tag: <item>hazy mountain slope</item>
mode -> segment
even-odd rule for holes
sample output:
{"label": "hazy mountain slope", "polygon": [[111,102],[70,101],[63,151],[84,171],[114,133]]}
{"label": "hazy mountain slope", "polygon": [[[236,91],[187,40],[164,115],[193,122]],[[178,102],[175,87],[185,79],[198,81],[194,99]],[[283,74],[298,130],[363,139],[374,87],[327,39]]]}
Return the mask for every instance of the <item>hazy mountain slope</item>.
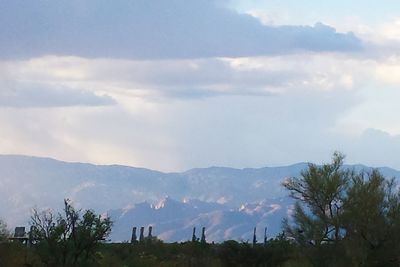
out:
{"label": "hazy mountain slope", "polygon": [[[188,229],[198,222],[211,227],[213,221],[219,216],[226,226],[231,224],[225,218],[232,218],[232,223],[236,222],[235,215],[254,224],[262,219],[262,215],[244,214],[237,209],[244,203],[260,203],[266,199],[278,201],[287,195],[280,184],[285,177],[298,176],[301,170],[306,168],[307,164],[303,163],[282,167],[271,167],[255,169],[248,168],[242,169],[215,167],[200,169],[194,169],[181,173],[165,173],[146,169],[115,165],[106,166],[80,163],[70,163],[44,158],[10,155],[0,155],[0,192],[1,196],[0,217],[5,219],[13,228],[16,224],[26,224],[29,219],[30,211],[33,207],[61,209],[64,197],[72,199],[77,207],[94,209],[98,212],[113,210],[119,219],[122,214],[122,210],[128,211],[133,207],[138,208],[134,204],[146,201],[153,204],[168,195],[172,199],[177,200],[177,207],[181,208],[181,200],[186,199],[191,199],[192,205],[196,201],[204,210],[194,209],[194,213],[186,202],[184,217],[175,225],[181,229]],[[163,209],[150,210],[143,207],[142,218],[149,218],[136,223],[146,225],[154,223],[167,225],[169,219],[162,217]],[[382,173],[388,177],[400,177],[400,172],[389,168],[381,168]],[[170,228],[169,237],[180,239],[187,234],[175,234],[170,226],[158,229],[164,233]],[[214,233],[216,240],[223,236],[221,224],[216,224]],[[126,216],[126,225],[134,223],[132,218],[138,218],[138,211],[130,211],[136,215]],[[232,224],[232,236],[243,236]],[[370,169],[362,165],[356,165],[348,167],[359,169]],[[113,229],[117,232],[124,232],[117,237],[122,238],[127,230]],[[174,208],[167,215],[177,215]],[[224,233],[228,230],[223,227]],[[267,218],[271,221],[276,219]],[[283,209],[283,214],[287,211]]]}
{"label": "hazy mountain slope", "polygon": [[195,200],[180,202],[167,197],[161,200],[158,204],[154,205],[144,202],[127,209],[112,210],[108,213],[115,219],[115,226],[111,236],[113,240],[119,241],[130,240],[133,225],[139,229],[142,225],[147,230],[148,226],[153,226],[153,234],[166,241],[185,241],[191,239],[193,227],[197,228],[197,237],[200,237],[202,227],[206,227],[206,235],[209,242],[213,241],[218,242],[229,239],[244,240],[252,240],[253,228],[257,227],[258,240],[263,240],[264,228],[268,226],[268,233],[269,237],[274,236],[280,231],[282,219],[286,216],[288,210],[293,201],[288,198],[261,201],[257,203],[245,204],[237,208],[231,208],[223,204],[214,204]]}
{"label": "hazy mountain slope", "polygon": [[305,164],[279,168],[247,169],[241,170],[226,168],[219,168],[195,169],[182,173],[164,173],[145,169],[114,165],[106,166],[78,163],[68,163],[45,158],[9,155],[0,155],[0,192],[3,197],[3,202],[0,208],[0,216],[5,218],[11,223],[23,222],[27,217],[31,208],[35,206],[42,207],[61,208],[63,198],[71,198],[79,207],[92,208],[98,211],[104,211],[123,207],[144,201],[154,202],[167,195],[179,200],[186,198],[225,203],[235,207],[242,203],[262,200],[266,198],[281,197],[284,193],[279,184],[283,177],[295,175]]}
{"label": "hazy mountain slope", "polygon": [[306,162],[294,165],[282,167],[271,167],[256,169],[249,168],[243,169],[239,169],[216,167],[201,169],[193,169],[181,174],[187,179],[190,190],[196,197],[204,200],[225,202],[226,201],[235,205],[239,205],[245,202],[250,202],[259,201],[268,198],[274,198],[286,195],[284,188],[280,185],[284,177],[291,177],[299,175],[300,171],[307,167]]}

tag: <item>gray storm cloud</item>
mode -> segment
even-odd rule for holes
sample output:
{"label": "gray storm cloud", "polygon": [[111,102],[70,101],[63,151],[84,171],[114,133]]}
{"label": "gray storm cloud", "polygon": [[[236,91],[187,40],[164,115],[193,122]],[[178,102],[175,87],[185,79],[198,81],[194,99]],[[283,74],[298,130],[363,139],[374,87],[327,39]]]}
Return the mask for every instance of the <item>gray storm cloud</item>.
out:
{"label": "gray storm cloud", "polygon": [[18,87],[8,86],[2,86],[0,93],[0,107],[27,108],[39,108],[80,106],[97,106],[112,105],[116,103],[112,98],[106,95],[98,96],[91,92],[80,90],[58,87],[56,88],[46,87],[46,85],[34,85],[36,86],[28,85],[26,86],[19,84]]}
{"label": "gray storm cloud", "polygon": [[282,54],[288,54],[303,51],[352,51],[361,49],[362,43],[353,33],[337,33],[334,28],[318,23],[314,26],[284,26],[274,27],[262,25],[258,20],[248,15],[240,14],[216,4],[218,1],[173,0],[169,1],[143,0],[127,1],[129,0],[107,1],[90,0],[32,1],[13,0],[0,2],[0,58],[27,58],[48,55],[72,55],[84,57],[104,57],[142,59],[221,57],[235,57]]}

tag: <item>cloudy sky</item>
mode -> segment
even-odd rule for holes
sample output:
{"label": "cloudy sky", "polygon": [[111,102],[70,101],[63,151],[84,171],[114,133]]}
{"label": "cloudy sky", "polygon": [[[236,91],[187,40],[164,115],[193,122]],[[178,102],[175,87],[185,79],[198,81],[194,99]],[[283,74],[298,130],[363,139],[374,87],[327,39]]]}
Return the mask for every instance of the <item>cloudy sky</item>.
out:
{"label": "cloudy sky", "polygon": [[180,171],[195,167],[219,166],[244,167],[274,166],[304,161],[327,162],[335,149],[346,153],[348,162],[400,168],[400,2],[396,0],[339,0],[333,1],[299,0],[88,0],[32,1],[0,1],[0,153],[45,156],[63,160],[110,164],[117,163],[168,171]]}

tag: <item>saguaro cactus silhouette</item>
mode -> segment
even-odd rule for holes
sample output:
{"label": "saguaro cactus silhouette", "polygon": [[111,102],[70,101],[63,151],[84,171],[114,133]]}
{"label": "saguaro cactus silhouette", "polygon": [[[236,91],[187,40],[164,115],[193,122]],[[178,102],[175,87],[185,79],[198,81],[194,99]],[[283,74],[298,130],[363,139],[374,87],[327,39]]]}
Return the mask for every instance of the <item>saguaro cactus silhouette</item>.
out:
{"label": "saguaro cactus silhouette", "polygon": [[140,229],[140,233],[139,240],[140,242],[144,242],[144,227],[141,227]]}
{"label": "saguaro cactus silhouette", "polygon": [[267,242],[267,227],[265,227],[264,232],[264,246],[266,246]]}
{"label": "saguaro cactus silhouette", "polygon": [[131,243],[136,243],[137,241],[137,234],[136,236],[137,227],[133,227],[132,230]]}
{"label": "saguaro cactus silhouette", "polygon": [[256,227],[254,227],[253,238],[253,246],[255,246],[257,242],[256,235]]}
{"label": "saguaro cactus silhouette", "polygon": [[205,231],[205,227],[202,228],[201,243],[206,243]]}
{"label": "saguaro cactus silhouette", "polygon": [[196,227],[193,227],[192,238],[192,242],[196,242],[197,240],[196,233],[195,235],[196,229]]}

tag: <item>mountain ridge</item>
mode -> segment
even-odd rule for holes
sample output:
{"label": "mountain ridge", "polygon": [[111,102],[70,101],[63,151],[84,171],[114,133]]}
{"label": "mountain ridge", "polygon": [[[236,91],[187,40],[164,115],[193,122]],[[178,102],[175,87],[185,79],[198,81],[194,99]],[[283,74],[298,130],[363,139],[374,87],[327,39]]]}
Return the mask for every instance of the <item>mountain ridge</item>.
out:
{"label": "mountain ridge", "polygon": [[[302,166],[306,166],[312,162],[300,162],[289,164],[272,166],[254,167],[245,167],[241,168],[222,166],[196,167],[181,171],[170,171],[172,172],[161,171],[145,167],[138,167],[130,165],[113,163],[107,164],[99,164],[88,162],[70,161],[57,159],[50,157],[39,156],[35,156],[20,154],[0,154],[0,160],[3,158],[28,159],[39,160],[41,161],[46,160],[58,163],[66,164],[81,165],[90,165],[94,167],[117,167],[133,169],[140,170],[146,170],[159,173],[166,174],[182,174],[194,171],[201,170],[205,170],[220,169],[240,171],[253,170],[276,169],[282,169],[291,167]],[[358,169],[368,168],[369,169],[380,169],[378,170],[386,169],[392,171],[400,172],[400,170],[398,170],[389,166],[383,166],[371,167],[364,164],[358,163],[352,164],[344,164],[344,166],[356,167]]]}
{"label": "mountain ridge", "polygon": [[[250,225],[237,230],[234,225],[236,218],[242,218],[236,222],[242,224],[245,217],[254,224],[267,224],[276,232],[278,228],[270,223],[277,224],[279,218],[287,214],[290,204],[287,198],[288,192],[280,185],[285,178],[298,176],[302,170],[307,169],[308,163],[299,163],[286,166],[238,169],[226,167],[195,168],[182,172],[165,173],[149,169],[120,165],[99,165],[88,163],[59,161],[54,159],[20,155],[0,155],[0,193],[2,197],[2,205],[0,205],[0,218],[5,219],[10,226],[27,225],[32,208],[61,210],[64,198],[70,198],[78,209],[92,209],[100,213],[119,210],[127,212],[138,203],[148,202],[142,207],[147,213],[142,216],[149,218],[149,222],[140,221],[141,224],[148,225],[155,222],[150,215],[159,219],[161,233],[168,241],[183,240],[183,235],[177,233],[177,229],[190,228],[196,222],[202,222],[210,227],[211,235],[217,241],[227,237],[231,238],[236,237],[242,238],[247,232]],[[156,211],[151,208],[165,196],[169,196],[178,203],[177,206],[185,210],[189,207],[193,208],[194,213],[190,212],[176,224],[168,224],[169,218],[161,216],[165,211],[162,207]],[[123,240],[135,219],[125,212],[125,217],[116,222],[114,240]],[[256,205],[264,201],[268,204],[259,204],[263,214],[238,211],[242,205]],[[384,167],[379,169],[388,178],[395,177],[400,179],[400,172],[391,168]],[[283,208],[274,211],[277,218],[269,216],[270,205],[278,205]],[[372,170],[364,165],[345,165],[358,170]],[[216,225],[215,221],[220,221],[225,223]],[[172,208],[170,216],[174,217]]]}

